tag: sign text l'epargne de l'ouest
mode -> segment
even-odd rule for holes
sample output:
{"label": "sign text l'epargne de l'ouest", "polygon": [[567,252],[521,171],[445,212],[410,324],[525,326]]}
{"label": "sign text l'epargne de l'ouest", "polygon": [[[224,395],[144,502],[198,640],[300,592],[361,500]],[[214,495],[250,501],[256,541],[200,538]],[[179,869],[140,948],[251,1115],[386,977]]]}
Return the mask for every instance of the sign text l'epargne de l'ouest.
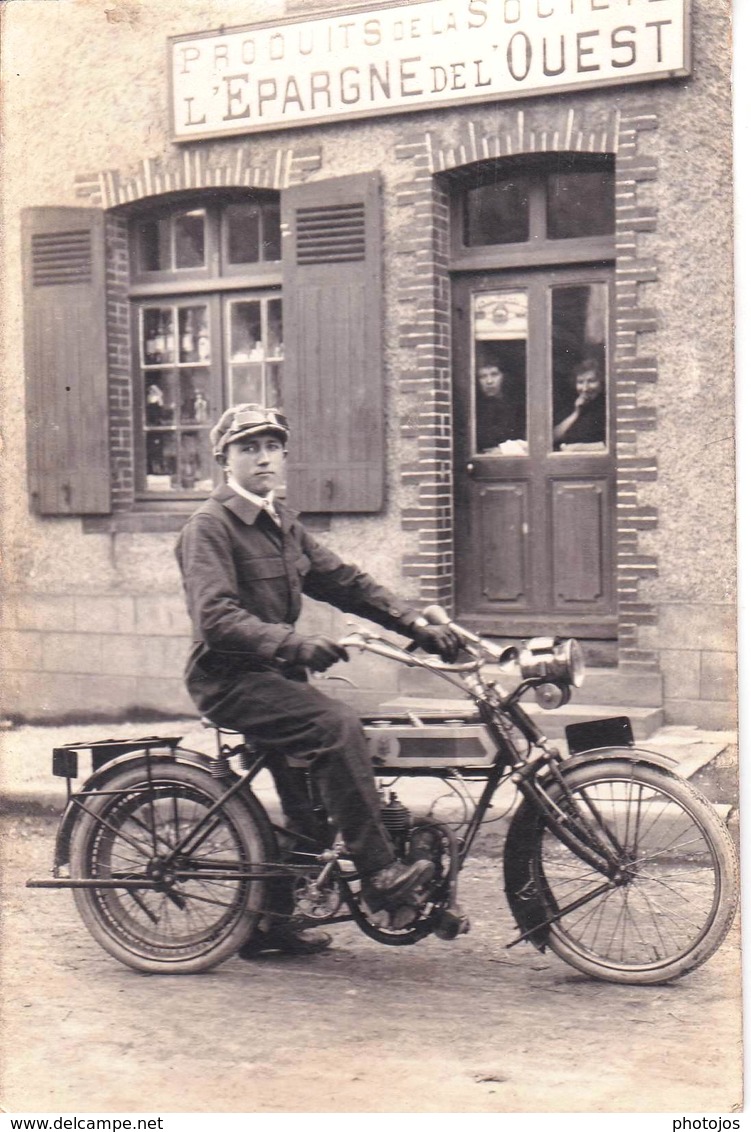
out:
{"label": "sign text l'epargne de l'ouest", "polygon": [[423,0],[417,3],[380,6],[301,20],[288,20],[176,37],[170,40],[173,132],[176,141],[269,130],[331,120],[533,95],[544,93],[668,78],[689,73],[688,0]]}

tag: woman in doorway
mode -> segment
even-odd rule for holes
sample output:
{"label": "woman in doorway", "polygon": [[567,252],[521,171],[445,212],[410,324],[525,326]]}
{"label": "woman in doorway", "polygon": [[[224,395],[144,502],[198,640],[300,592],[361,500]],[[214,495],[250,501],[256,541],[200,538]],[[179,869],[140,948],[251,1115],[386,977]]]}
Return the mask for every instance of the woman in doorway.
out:
{"label": "woman in doorway", "polygon": [[605,443],[606,427],[606,410],[604,380],[595,359],[585,358],[576,365],[573,374],[575,383],[576,397],[573,408],[570,413],[554,426],[553,433],[554,447],[557,451],[564,445],[584,443]]}

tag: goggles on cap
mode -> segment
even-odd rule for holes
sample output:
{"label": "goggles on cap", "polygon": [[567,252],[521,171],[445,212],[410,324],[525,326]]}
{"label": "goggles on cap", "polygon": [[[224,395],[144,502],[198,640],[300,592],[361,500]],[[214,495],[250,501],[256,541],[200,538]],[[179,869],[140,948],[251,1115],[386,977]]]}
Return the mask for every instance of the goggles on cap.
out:
{"label": "goggles on cap", "polygon": [[221,457],[227,445],[238,439],[268,430],[278,432],[286,442],[289,435],[289,427],[287,419],[281,411],[275,408],[257,407],[239,408],[232,416],[227,428],[220,431],[220,427],[211,431],[215,457]]}
{"label": "goggles on cap", "polygon": [[230,431],[236,431],[254,426],[267,425],[285,432],[290,431],[286,417],[276,407],[268,409],[247,409],[239,410],[234,416]]}

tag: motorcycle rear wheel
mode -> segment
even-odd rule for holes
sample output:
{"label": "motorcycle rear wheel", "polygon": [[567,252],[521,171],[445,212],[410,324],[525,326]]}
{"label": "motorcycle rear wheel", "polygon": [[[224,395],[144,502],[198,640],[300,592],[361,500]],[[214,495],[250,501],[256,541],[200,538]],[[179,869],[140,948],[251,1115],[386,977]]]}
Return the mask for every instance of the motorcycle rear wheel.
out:
{"label": "motorcycle rear wheel", "polygon": [[[232,956],[251,934],[264,907],[268,881],[246,875],[274,857],[273,838],[264,815],[253,798],[230,798],[202,829],[196,847],[180,855],[163,887],[74,889],[75,904],[90,934],[109,954],[131,968],[147,973],[190,974],[206,971]],[[199,768],[177,763],[154,770],[149,779],[145,763],[123,768],[122,773],[107,782],[107,795],[89,797],[71,838],[71,877],[86,879],[155,879],[170,853],[226,791],[226,784]],[[243,872],[246,876],[233,878],[233,872]]]}
{"label": "motorcycle rear wheel", "polygon": [[[621,882],[582,904],[550,925],[548,943],[559,957],[583,973],[603,980],[632,985],[660,984],[684,976],[706,961],[719,947],[730,928],[737,906],[739,886],[737,857],[728,830],[708,801],[685,780],[659,766],[614,759],[580,766],[566,775],[566,784],[587,820],[622,847],[623,874]],[[549,917],[603,885],[606,878],[563,845],[538,816],[532,847],[531,871],[540,900]]]}

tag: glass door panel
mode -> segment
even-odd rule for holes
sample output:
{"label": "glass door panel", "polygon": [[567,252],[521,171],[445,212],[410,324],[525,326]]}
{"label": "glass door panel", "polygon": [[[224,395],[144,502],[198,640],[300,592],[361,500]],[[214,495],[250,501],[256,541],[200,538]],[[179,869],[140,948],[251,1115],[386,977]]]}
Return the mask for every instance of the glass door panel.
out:
{"label": "glass door panel", "polygon": [[608,287],[605,281],[553,287],[551,291],[550,314],[551,384],[553,430],[552,447],[559,452],[605,452],[607,448],[607,359]]}
{"label": "glass door panel", "polygon": [[527,408],[527,351],[529,330],[528,295],[525,290],[475,292],[472,297],[473,427],[473,449],[475,454],[490,453],[495,455],[522,456],[528,453]]}

